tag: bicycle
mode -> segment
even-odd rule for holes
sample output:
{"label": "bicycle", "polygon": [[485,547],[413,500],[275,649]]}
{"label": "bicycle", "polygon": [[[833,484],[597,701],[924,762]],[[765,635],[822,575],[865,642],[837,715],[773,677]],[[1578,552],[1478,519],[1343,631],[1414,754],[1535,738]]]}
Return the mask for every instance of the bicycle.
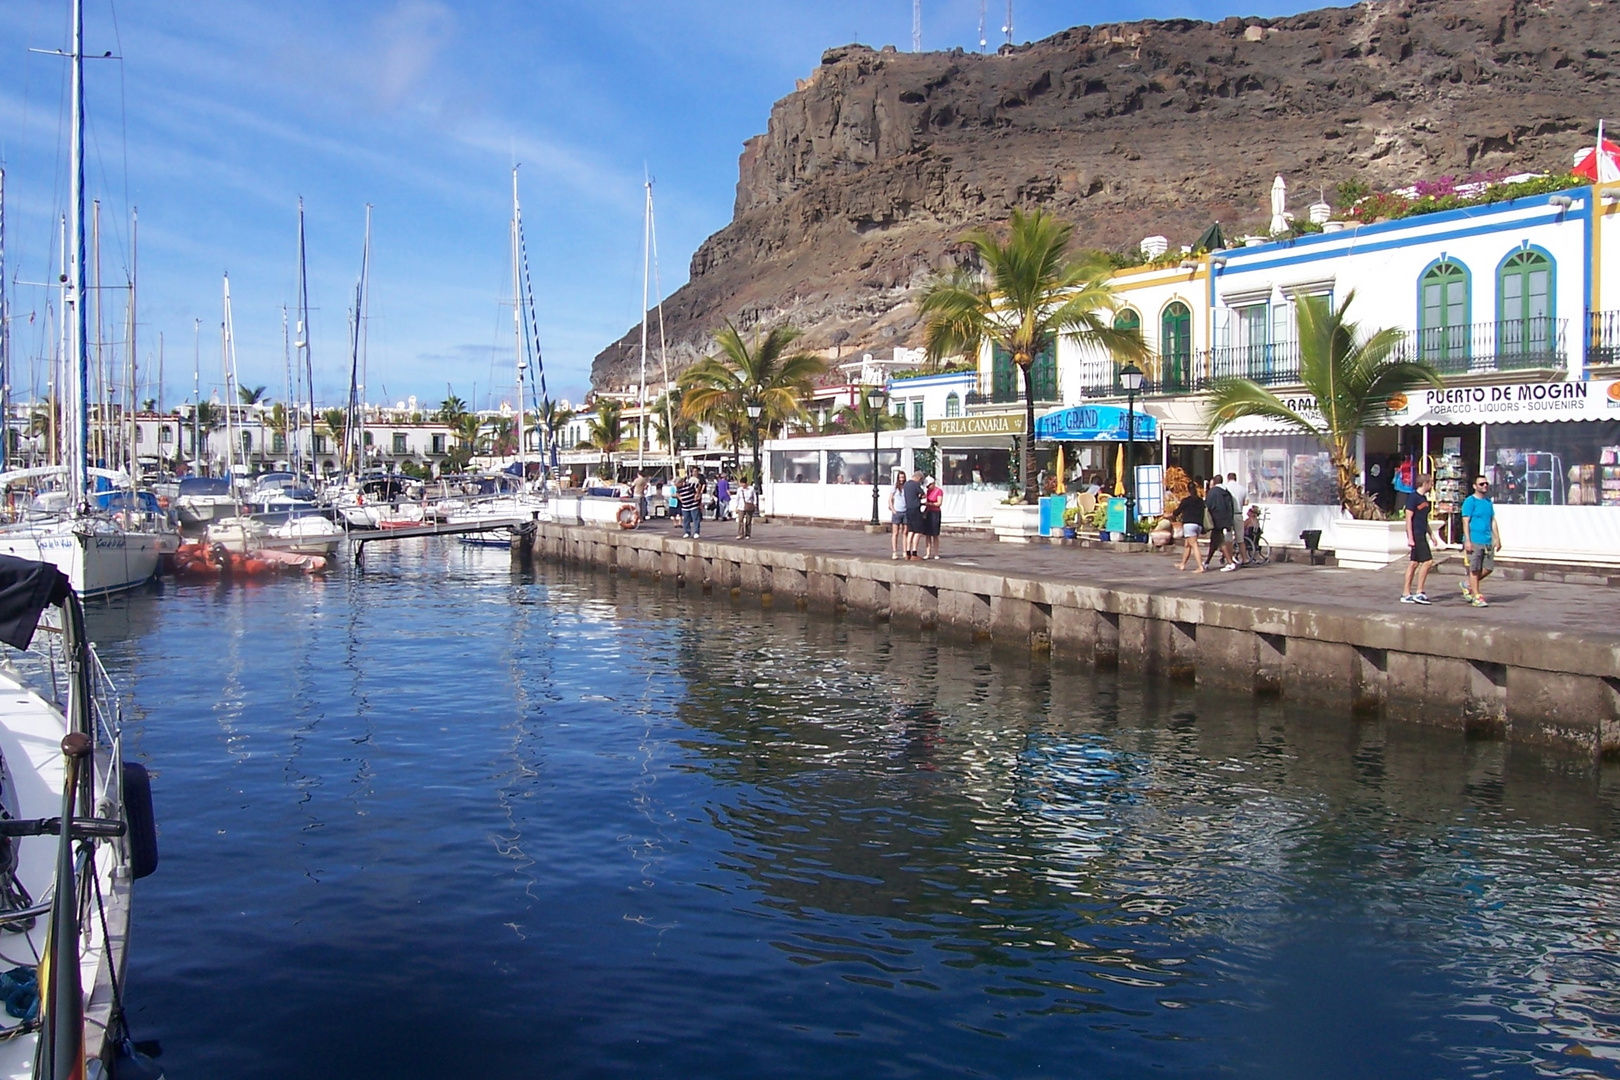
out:
{"label": "bicycle", "polygon": [[1263,534],[1264,522],[1264,511],[1251,530],[1248,526],[1244,526],[1241,544],[1242,557],[1245,563],[1255,565],[1264,565],[1270,561],[1270,547]]}

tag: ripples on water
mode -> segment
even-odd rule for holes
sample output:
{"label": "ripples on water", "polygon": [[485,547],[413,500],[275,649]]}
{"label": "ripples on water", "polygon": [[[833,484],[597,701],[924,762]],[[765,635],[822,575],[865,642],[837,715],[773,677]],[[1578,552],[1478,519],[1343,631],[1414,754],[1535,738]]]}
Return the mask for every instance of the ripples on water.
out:
{"label": "ripples on water", "polygon": [[925,636],[712,600],[679,603],[653,585],[553,568],[519,576],[500,552],[405,544],[371,553],[365,574],[242,588],[182,587],[94,609],[91,629],[132,705],[132,746],[154,768],[164,864],[139,890],[130,986],[137,1038],[161,1038],[172,1077],[683,1076],[1620,1076],[1615,774],[1578,761],[1396,725],[1344,721],[1040,664]]}

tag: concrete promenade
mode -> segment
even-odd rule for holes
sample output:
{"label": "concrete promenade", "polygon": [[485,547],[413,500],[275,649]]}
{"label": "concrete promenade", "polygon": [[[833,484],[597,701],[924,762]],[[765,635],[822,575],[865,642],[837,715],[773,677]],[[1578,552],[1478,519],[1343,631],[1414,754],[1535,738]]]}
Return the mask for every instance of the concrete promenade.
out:
{"label": "concrete promenade", "polygon": [[1591,754],[1620,752],[1620,596],[1607,587],[1488,579],[1489,608],[1474,609],[1459,598],[1460,559],[1430,574],[1431,608],[1399,604],[1402,563],[1378,572],[1282,563],[1225,573],[1176,572],[1172,557],[946,535],[939,562],[891,561],[889,538],[848,529],[778,524],[756,525],[753,540],[737,541],[732,522],[706,522],[702,541],[682,540],[677,530],[660,522],[629,531],[542,523],[536,549],[541,558],[582,563],[680,586],[745,595],[994,640],[997,645],[1039,650],[1131,671],[1463,729],[1477,736],[1562,745]]}

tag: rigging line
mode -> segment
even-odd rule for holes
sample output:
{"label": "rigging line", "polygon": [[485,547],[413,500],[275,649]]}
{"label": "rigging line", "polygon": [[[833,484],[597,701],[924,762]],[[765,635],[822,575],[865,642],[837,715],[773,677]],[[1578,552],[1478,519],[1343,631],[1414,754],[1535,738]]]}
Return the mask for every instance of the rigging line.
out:
{"label": "rigging line", "polygon": [[533,337],[533,357],[536,373],[535,386],[537,408],[540,398],[549,398],[549,392],[547,388],[539,338],[537,314],[532,285],[532,280],[527,253],[525,237],[522,226],[521,215],[519,215],[519,237],[525,288]]}
{"label": "rigging line", "polygon": [[[662,292],[657,250],[655,216],[649,187],[648,200],[648,217],[650,249],[652,259],[655,291],[657,297],[660,355],[664,380],[664,393],[666,428],[670,445],[666,447],[673,467],[677,457],[677,433],[673,424],[671,394],[662,299]],[[758,478],[753,482],[758,483]]]}
{"label": "rigging line", "polygon": [[123,175],[124,209],[127,215],[130,210],[127,124],[126,94],[124,58],[115,0],[109,0],[109,11],[114,31],[119,82],[119,106],[121,151],[123,162]]}

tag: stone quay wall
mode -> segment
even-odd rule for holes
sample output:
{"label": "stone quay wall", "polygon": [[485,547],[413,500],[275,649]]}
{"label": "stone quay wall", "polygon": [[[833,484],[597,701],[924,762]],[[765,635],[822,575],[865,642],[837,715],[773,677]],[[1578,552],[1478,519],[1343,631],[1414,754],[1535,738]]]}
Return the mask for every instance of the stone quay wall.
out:
{"label": "stone quay wall", "polygon": [[540,522],[533,553],[542,560],[582,565],[687,589],[728,591],[734,598],[756,597],[765,605],[790,604],[835,615],[844,613],[1041,652],[1156,678],[1296,700],[1310,705],[1456,728],[1472,736],[1560,746],[1591,755],[1620,756],[1620,635],[1580,635],[1541,629],[1450,622],[1415,612],[1369,613],[1319,604],[1242,601],[1146,587],[1101,586],[966,567],[787,551],[721,540],[686,540],[665,535]]}

